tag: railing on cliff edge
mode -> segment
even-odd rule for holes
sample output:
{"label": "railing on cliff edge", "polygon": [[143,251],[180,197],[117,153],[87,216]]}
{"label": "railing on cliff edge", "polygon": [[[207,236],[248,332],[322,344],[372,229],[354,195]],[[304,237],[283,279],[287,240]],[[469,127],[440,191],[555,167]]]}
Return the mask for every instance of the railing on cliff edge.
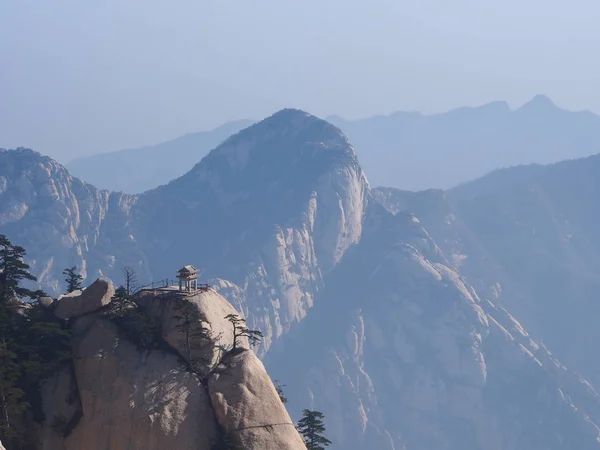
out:
{"label": "railing on cliff edge", "polygon": [[[133,291],[134,295],[144,290],[152,290],[171,287],[179,287],[179,280],[175,279],[164,279],[162,280],[156,281],[148,284],[136,287]],[[175,292],[188,293],[200,291],[200,292],[204,292],[208,291],[211,287],[209,284],[199,283],[195,291],[173,291]]]}

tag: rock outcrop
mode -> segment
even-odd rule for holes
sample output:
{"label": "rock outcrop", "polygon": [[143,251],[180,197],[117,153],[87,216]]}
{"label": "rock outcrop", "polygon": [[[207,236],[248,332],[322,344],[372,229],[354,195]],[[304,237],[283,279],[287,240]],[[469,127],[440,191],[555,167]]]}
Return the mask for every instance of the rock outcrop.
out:
{"label": "rock outcrop", "polygon": [[[214,372],[209,381],[209,390],[213,406],[218,420],[225,430],[242,449],[282,450],[305,449],[304,444],[295,427],[262,363],[251,351],[244,350],[224,359]],[[258,403],[262,408],[257,408]]]}
{"label": "rock outcrop", "polygon": [[[135,298],[141,308],[155,318],[166,340],[151,348],[139,349],[105,312],[114,288],[109,279],[99,279],[81,293],[60,298],[56,311],[69,318],[73,331],[73,360],[42,385],[42,403],[46,420],[41,434],[42,450],[127,450],[161,450],[172,448],[195,450],[212,450],[223,430],[246,449],[280,449],[301,450],[305,448],[263,366],[247,347],[247,341],[237,342],[243,354],[229,357],[232,340],[224,316],[237,312],[226,300],[214,291],[200,292],[195,295],[182,295],[176,290],[143,292]],[[176,327],[186,308],[192,308],[199,313],[189,316],[211,330],[209,339],[193,335],[189,339],[202,342],[193,346],[199,352],[193,356],[208,354],[215,359],[206,366],[211,371],[213,362],[219,369],[212,378],[221,377],[216,389],[207,388],[206,370],[190,370],[185,343],[185,331]],[[264,417],[265,428],[252,430],[250,439],[244,434],[237,434],[240,414],[253,418]],[[272,432],[268,420],[285,420],[289,428],[284,433]],[[223,361],[236,361],[242,355],[251,362],[240,365]],[[256,396],[239,396],[238,390],[260,394]],[[223,401],[227,402],[229,413],[223,414]]]}
{"label": "rock outcrop", "polygon": [[[184,298],[173,295],[173,293],[149,290],[140,292],[135,300],[159,320],[163,337],[169,345],[185,358],[192,359],[201,365],[207,372],[214,368],[233,345],[233,335],[232,324],[225,317],[231,314],[239,314],[237,310],[223,297],[213,290],[209,289]],[[185,332],[181,331],[181,322],[187,319],[199,321],[199,326],[205,327],[210,339],[205,341],[197,338],[188,339]],[[240,337],[237,342],[244,348],[249,348],[247,337]],[[190,331],[194,334],[199,328],[190,327]]]}
{"label": "rock outcrop", "polygon": [[59,319],[67,319],[81,316],[87,313],[95,311],[109,304],[115,292],[115,288],[110,280],[103,278],[99,278],[89,286],[82,291],[75,291],[59,297],[54,313]]}

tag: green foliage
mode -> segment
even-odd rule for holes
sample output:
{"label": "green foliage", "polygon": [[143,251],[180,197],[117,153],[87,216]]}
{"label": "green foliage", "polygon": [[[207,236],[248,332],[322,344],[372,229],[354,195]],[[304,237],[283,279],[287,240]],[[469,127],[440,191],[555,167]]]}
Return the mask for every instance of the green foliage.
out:
{"label": "green foliage", "polygon": [[286,385],[279,384],[281,383],[277,380],[274,380],[274,383],[279,397],[283,404],[287,404],[288,400],[284,395],[283,388]]}
{"label": "green foliage", "polygon": [[210,362],[207,357],[201,357],[200,359],[194,355],[192,351],[197,343],[201,345],[211,338],[210,330],[203,325],[205,321],[201,318],[198,308],[190,302],[184,301],[176,306],[177,315],[173,316],[177,322],[176,329],[185,336],[186,356],[188,364],[191,370],[197,373],[200,371],[199,367]]}
{"label": "green foliage", "polygon": [[324,437],[325,427],[323,422],[324,416],[321,412],[305,409],[303,412],[303,417],[298,423],[297,428],[300,434],[302,435],[308,450],[325,450],[325,447],[331,445],[331,441]]}
{"label": "green foliage", "polygon": [[0,235],[0,302],[6,303],[14,298],[20,299],[23,298],[35,298],[46,295],[42,291],[38,290],[34,291],[20,286],[20,284],[23,280],[32,281],[36,281],[36,279],[29,271],[29,266],[22,260],[26,254],[25,248],[14,245],[4,235]]}
{"label": "green foliage", "polygon": [[140,307],[136,304],[128,293],[125,287],[120,286],[115,292],[107,312],[108,317],[113,320],[125,337],[136,345],[139,349],[148,350],[157,348],[162,344],[162,339],[159,325],[156,318]]}
{"label": "green foliage", "polygon": [[240,318],[238,314],[230,314],[224,317],[232,324],[233,338],[233,344],[231,349],[231,353],[237,350],[239,346],[241,337],[247,337],[251,345],[257,345],[261,342],[263,335],[261,331],[257,330],[252,330],[247,328],[245,319]]}
{"label": "green foliage", "polygon": [[77,271],[77,269],[74,265],[73,267],[67,268],[63,270],[62,274],[66,276],[65,281],[67,287],[66,292],[69,293],[82,289],[82,284],[83,278]]}
{"label": "green foliage", "polygon": [[21,281],[35,281],[35,277],[29,272],[29,266],[22,261],[26,253],[23,248],[12,244],[5,236],[0,235],[0,439],[8,449],[20,447],[27,437],[27,430],[22,429],[23,417],[30,414],[40,422],[44,420],[40,399],[40,384],[43,379],[55,370],[66,360],[71,359],[70,332],[61,321],[37,304],[19,305],[18,301],[24,297],[34,298],[45,294],[40,291],[34,291],[21,286]]}

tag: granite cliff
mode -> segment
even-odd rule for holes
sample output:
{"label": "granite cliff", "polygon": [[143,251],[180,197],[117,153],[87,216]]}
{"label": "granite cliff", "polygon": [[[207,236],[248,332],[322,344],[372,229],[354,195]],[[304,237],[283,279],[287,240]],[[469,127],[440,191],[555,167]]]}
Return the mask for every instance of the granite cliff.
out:
{"label": "granite cliff", "polygon": [[[175,290],[144,291],[134,297],[137,306],[156,319],[160,325],[162,344],[149,349],[140,349],[106,313],[115,290],[109,279],[99,279],[85,290],[61,297],[52,307],[61,318],[68,318],[72,331],[73,361],[45,382],[42,389],[43,409],[45,421],[40,432],[40,448],[46,450],[116,449],[162,450],[173,447],[194,450],[217,448],[219,438],[227,434],[239,448],[260,450],[305,449],[304,445],[261,362],[248,347],[248,341],[240,340],[238,350],[230,352],[233,342],[230,324],[224,317],[237,312],[224,298],[212,290],[183,295]],[[186,333],[179,325],[182,311],[191,307],[200,322],[192,324],[207,327],[210,331],[207,339],[192,338],[193,357],[197,363],[192,371],[186,348]]]}

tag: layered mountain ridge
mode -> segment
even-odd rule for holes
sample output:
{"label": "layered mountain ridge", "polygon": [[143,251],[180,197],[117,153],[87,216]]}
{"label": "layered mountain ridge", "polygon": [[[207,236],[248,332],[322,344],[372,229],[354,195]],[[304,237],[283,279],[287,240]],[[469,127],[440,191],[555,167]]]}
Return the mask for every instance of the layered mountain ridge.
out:
{"label": "layered mountain ridge", "polygon": [[[450,188],[478,177],[498,168],[531,163],[546,164],[570,158],[584,157],[600,152],[600,116],[588,111],[569,111],[558,106],[546,96],[538,95],[520,107],[512,110],[506,102],[496,101],[474,107],[460,107],[446,112],[435,114],[402,111],[350,121],[339,116],[330,116],[326,120],[340,128],[356,148],[362,165],[373,185],[415,190],[434,188]],[[71,173],[99,187],[130,193],[139,193],[166,183],[184,174],[224,139],[250,125],[251,121],[229,122],[212,131],[191,134],[151,147],[107,153],[84,158],[67,164]]]}
{"label": "layered mountain ridge", "polygon": [[[271,373],[288,385],[286,394],[297,409],[309,405],[325,413],[333,448],[356,450],[367,448],[390,449],[590,449],[599,447],[600,399],[590,384],[566,367],[519,324],[498,286],[498,274],[509,277],[492,255],[448,203],[444,193],[434,191],[419,194],[370,189],[352,146],[339,129],[300,110],[284,110],[226,140],[181,178],[136,197],[100,191],[73,178],[57,164],[58,176],[48,168],[54,163],[26,150],[3,152],[0,156],[15,160],[10,167],[20,167],[21,160],[31,160],[25,169],[8,171],[0,164],[0,174],[4,179],[0,205],[22,205],[23,214],[0,226],[0,231],[26,247],[45,287],[58,286],[63,263],[72,255],[79,257],[89,278],[102,273],[116,278],[121,265],[135,266],[142,281],[172,277],[176,269],[189,262],[202,269],[211,284],[246,316],[251,327],[261,329],[266,337],[258,351]],[[35,236],[35,216],[44,228],[52,224],[53,249],[42,246]],[[56,183],[55,178],[61,179],[59,194],[40,204],[37,193]],[[93,228],[86,228],[93,211],[102,211]],[[53,224],[56,210],[62,211],[60,224]],[[17,238],[19,222],[27,227]],[[481,261],[493,262],[488,273]],[[20,186],[33,186],[30,194]],[[109,199],[104,204],[89,199]]]}

